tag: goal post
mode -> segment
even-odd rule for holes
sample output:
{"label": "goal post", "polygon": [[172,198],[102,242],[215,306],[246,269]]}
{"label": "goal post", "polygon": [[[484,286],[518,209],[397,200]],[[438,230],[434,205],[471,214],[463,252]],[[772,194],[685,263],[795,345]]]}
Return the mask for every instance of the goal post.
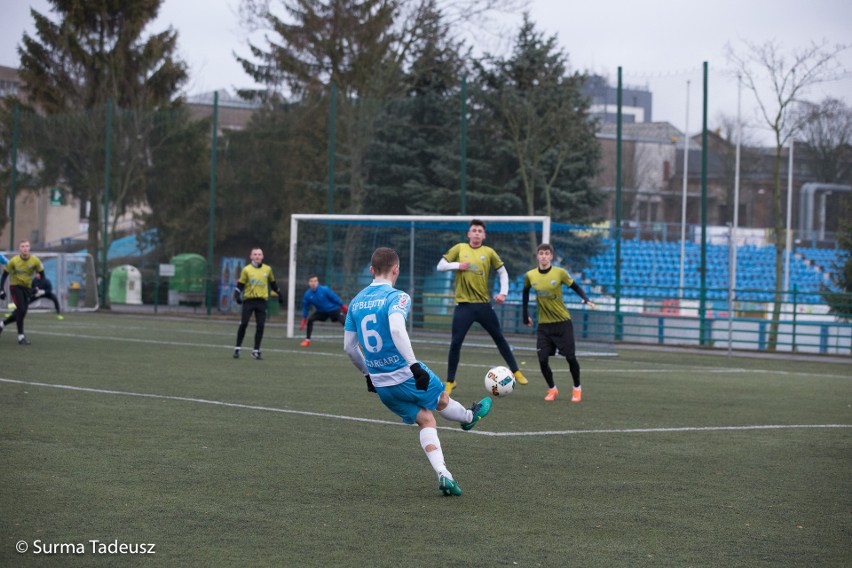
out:
{"label": "goal post", "polygon": [[375,249],[382,246],[394,248],[401,256],[401,274],[398,286],[409,293],[420,310],[409,321],[409,326],[428,326],[447,319],[446,308],[452,285],[452,274],[438,272],[436,267],[442,254],[456,243],[466,241],[466,233],[473,218],[486,222],[487,235],[486,244],[498,251],[512,278],[522,277],[532,264],[537,244],[550,241],[551,220],[549,216],[492,216],[484,215],[456,216],[407,215],[402,216],[321,214],[292,214],[291,219],[288,283],[287,337],[294,337],[297,310],[301,311],[301,300],[309,275],[318,274],[322,284],[328,285],[346,300],[352,297],[372,280],[369,270],[370,257]]}
{"label": "goal post", "polygon": [[[95,311],[99,309],[98,285],[93,257],[87,253],[61,253],[33,251],[33,255],[40,259],[45,268],[45,277],[53,284],[53,292],[60,304],[60,309],[64,312],[76,312]],[[36,312],[52,312],[54,308],[53,301],[37,298],[30,305],[29,310]],[[8,260],[19,253],[18,251],[1,251]]]}

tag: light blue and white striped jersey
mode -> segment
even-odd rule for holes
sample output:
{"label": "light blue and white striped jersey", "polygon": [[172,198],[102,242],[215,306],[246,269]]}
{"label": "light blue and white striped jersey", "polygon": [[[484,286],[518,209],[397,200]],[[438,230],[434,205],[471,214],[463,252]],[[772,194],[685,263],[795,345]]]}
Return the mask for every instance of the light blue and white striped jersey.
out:
{"label": "light blue and white striped jersey", "polygon": [[411,304],[410,295],[391,286],[389,282],[383,281],[373,283],[358,294],[350,303],[344,327],[346,331],[357,332],[358,338],[372,382],[376,386],[392,386],[403,382],[412,377],[411,371],[403,356],[399,352],[393,342],[389,320],[390,313],[399,312],[407,319]]}

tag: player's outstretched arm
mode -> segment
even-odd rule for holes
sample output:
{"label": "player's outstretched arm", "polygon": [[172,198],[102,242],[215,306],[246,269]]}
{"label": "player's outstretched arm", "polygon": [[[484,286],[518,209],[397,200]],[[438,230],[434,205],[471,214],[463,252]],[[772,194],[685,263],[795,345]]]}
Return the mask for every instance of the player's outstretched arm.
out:
{"label": "player's outstretched arm", "polygon": [[590,300],[580,286],[579,286],[576,281],[570,286],[580,298],[581,298],[584,304],[588,305],[591,309],[595,309],[596,305]]}
{"label": "player's outstretched arm", "polygon": [[470,262],[450,262],[442,257],[437,266],[437,270],[444,272],[454,270],[459,270],[463,271],[468,269],[470,265]]}

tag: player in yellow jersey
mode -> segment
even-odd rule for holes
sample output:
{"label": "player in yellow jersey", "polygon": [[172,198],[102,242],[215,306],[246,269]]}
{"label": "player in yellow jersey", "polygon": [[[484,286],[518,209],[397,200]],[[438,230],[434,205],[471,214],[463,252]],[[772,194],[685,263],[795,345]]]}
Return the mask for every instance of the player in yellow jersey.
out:
{"label": "player in yellow jersey", "polygon": [[30,342],[24,334],[24,320],[27,315],[34,275],[38,272],[39,278],[44,278],[44,266],[38,258],[30,253],[30,241],[22,240],[19,244],[19,254],[10,259],[6,265],[0,278],[0,300],[6,300],[5,284],[8,277],[11,298],[15,305],[15,309],[10,316],[0,323],[0,332],[12,321],[16,322],[18,334],[18,344],[29,346]]}
{"label": "player in yellow jersey", "polygon": [[460,243],[454,246],[442,257],[437,266],[438,271],[456,270],[455,281],[455,307],[453,316],[451,342],[448,357],[448,368],[446,380],[446,391],[449,395],[455,387],[455,377],[460,358],[461,346],[468,331],[474,322],[478,322],[491,336],[509,368],[513,372],[518,383],[527,384],[527,380],[521,372],[510,347],[503,334],[496,314],[491,304],[488,283],[489,275],[493,269],[497,272],[500,284],[500,293],[494,296],[494,301],[498,304],[504,303],[508,290],[509,277],[504,264],[495,250],[483,244],[486,237],[485,223],[478,219],[472,219],[467,233],[468,243]]}
{"label": "player in yellow jersey", "polygon": [[551,244],[545,243],[539,246],[537,250],[538,267],[526,273],[524,280],[522,322],[532,328],[533,322],[529,316],[528,309],[530,289],[535,289],[538,310],[537,351],[540,367],[549,388],[545,400],[553,401],[558,393],[549,364],[549,357],[555,355],[557,350],[566,357],[574,384],[571,402],[578,402],[582,401],[582,389],[580,379],[580,366],[575,354],[575,343],[571,316],[563,301],[563,285],[569,287],[577,293],[585,304],[594,309],[595,305],[587,296],[566,270],[551,265],[555,253]]}
{"label": "player in yellow jersey", "polygon": [[254,340],[254,345],[251,355],[255,360],[262,360],[261,349],[261,343],[263,336],[267,311],[267,304],[270,288],[277,293],[279,303],[283,305],[283,294],[278,287],[271,267],[263,263],[264,256],[262,250],[258,247],[251,250],[250,256],[251,262],[242,269],[234,293],[234,299],[237,304],[242,304],[241,322],[238,331],[235,350],[233,354],[233,358],[239,358],[243,339],[251,316],[255,314],[256,329]]}

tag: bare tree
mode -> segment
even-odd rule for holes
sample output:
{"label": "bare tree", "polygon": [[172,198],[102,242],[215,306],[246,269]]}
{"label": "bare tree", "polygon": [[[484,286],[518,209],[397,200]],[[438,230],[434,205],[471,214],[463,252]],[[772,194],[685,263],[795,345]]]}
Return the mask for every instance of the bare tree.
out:
{"label": "bare tree", "polygon": [[[717,131],[724,144],[720,144],[716,150],[720,162],[722,179],[725,190],[725,202],[728,206],[729,219],[733,216],[734,207],[740,205],[734,203],[736,168],[737,116],[723,113],[719,113],[716,118]],[[740,143],[741,150],[740,171],[741,179],[747,179],[763,171],[763,165],[762,154],[758,143],[748,128],[743,124]],[[741,201],[748,198],[740,197]],[[741,217],[741,223],[745,220]]]}
{"label": "bare tree", "polygon": [[798,110],[798,120],[801,124],[801,138],[806,146],[806,154],[809,158],[811,170],[819,181],[827,183],[849,183],[852,179],[852,109],[841,100],[828,97],[818,104],[804,103]]}
{"label": "bare tree", "polygon": [[[726,47],[726,56],[735,74],[741,76],[747,88],[754,93],[761,121],[773,132],[775,144],[773,212],[775,222],[776,270],[776,286],[769,340],[769,350],[776,350],[782,298],[781,283],[783,279],[785,228],[782,206],[782,184],[780,178],[783,148],[801,126],[795,107],[807,90],[815,85],[834,79],[843,70],[836,57],[851,46],[842,44],[831,45],[825,40],[786,53],[781,43],[775,40],[759,44],[743,40],[741,49],[734,49],[729,43]],[[770,89],[763,86],[763,79],[769,79]]]}

